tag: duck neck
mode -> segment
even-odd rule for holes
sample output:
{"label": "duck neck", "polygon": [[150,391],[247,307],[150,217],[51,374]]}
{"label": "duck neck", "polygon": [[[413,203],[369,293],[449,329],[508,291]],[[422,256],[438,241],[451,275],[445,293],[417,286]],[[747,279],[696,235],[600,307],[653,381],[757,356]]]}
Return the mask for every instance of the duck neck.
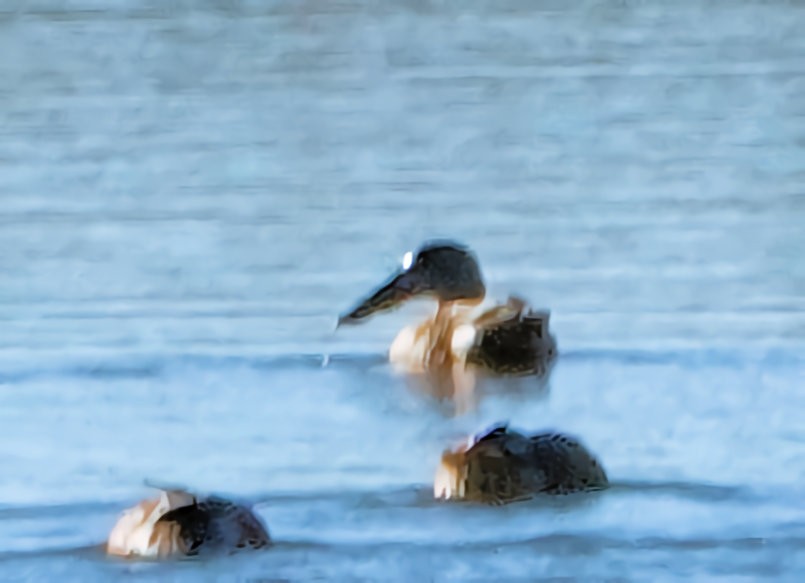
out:
{"label": "duck neck", "polygon": [[428,357],[426,367],[432,369],[442,368],[452,364],[452,360],[449,348],[454,326],[453,318],[454,310],[454,303],[440,300],[438,305],[437,311],[431,323],[429,331],[429,340]]}
{"label": "duck neck", "polygon": [[451,301],[447,301],[439,300],[436,314],[434,319],[437,324],[440,324],[448,320],[452,314],[455,303]]}
{"label": "duck neck", "polygon": [[435,314],[431,331],[431,342],[433,346],[448,340],[452,332],[452,321],[454,309],[454,303],[439,300],[436,316]]}

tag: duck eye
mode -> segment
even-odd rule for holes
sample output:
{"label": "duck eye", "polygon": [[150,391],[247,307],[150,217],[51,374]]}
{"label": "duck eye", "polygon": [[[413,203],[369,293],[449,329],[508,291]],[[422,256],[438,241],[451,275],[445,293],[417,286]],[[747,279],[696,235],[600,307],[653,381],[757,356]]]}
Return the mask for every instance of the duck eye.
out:
{"label": "duck eye", "polygon": [[402,266],[404,270],[409,270],[413,263],[413,255],[412,251],[409,251],[404,254],[402,262]]}

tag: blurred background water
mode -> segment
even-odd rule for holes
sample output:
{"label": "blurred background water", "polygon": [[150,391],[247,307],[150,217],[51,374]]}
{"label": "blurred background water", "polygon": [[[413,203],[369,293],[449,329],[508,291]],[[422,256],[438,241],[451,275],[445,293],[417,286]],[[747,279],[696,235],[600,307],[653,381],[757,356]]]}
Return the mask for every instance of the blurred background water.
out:
{"label": "blurred background water", "polygon": [[[4,0],[0,13],[0,579],[325,580],[758,580],[800,580],[805,572],[805,391],[805,157],[805,7],[795,2],[723,2],[323,1]],[[435,236],[461,239],[476,250],[495,298],[515,292],[550,310],[561,353],[548,391],[493,392],[469,415],[453,417],[389,371],[384,354],[397,329],[429,309],[422,303],[356,328],[334,332],[335,317],[389,273],[405,251]],[[592,497],[481,508],[430,502],[429,485],[441,450],[464,434],[501,418],[527,430],[554,427],[578,434],[601,458],[616,486]],[[107,560],[98,549],[120,510],[148,494],[147,479],[255,500],[278,545],[269,552],[211,561],[149,565]]]}

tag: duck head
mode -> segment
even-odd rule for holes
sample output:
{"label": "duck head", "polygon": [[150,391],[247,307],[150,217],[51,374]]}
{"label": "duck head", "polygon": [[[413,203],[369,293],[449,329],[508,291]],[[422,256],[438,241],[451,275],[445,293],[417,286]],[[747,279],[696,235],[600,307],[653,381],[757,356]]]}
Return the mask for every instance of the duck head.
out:
{"label": "duck head", "polygon": [[409,299],[420,296],[435,297],[440,303],[457,302],[476,304],[483,300],[485,293],[485,287],[476,257],[467,247],[451,241],[436,241],[425,244],[415,252],[405,253],[401,269],[391,277],[389,281],[378,289],[349,312],[339,318],[338,325],[356,323],[378,312],[393,309]]}

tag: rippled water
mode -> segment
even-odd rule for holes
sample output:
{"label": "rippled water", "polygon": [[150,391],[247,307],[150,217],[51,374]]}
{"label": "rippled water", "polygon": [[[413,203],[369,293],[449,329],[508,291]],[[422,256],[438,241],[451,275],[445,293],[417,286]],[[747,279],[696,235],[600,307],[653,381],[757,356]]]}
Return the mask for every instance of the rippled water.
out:
{"label": "rippled water", "polygon": [[[805,355],[805,35],[805,8],[785,2],[574,3],[554,2],[175,2],[17,1],[0,6],[0,450],[0,579],[86,580],[93,578],[307,580],[536,580],[549,578],[639,580],[800,580],[805,572]],[[435,235],[459,238],[477,250],[494,296],[517,292],[551,312],[561,352],[549,389],[492,387],[475,412],[457,418],[392,375],[383,355],[396,330],[429,309],[422,303],[356,328],[333,332],[336,315],[384,278],[406,250]],[[441,450],[460,436],[499,418],[526,429],[553,427],[578,434],[602,459],[615,487],[598,495],[490,508],[433,503],[428,487]],[[256,502],[278,545],[267,553],[156,565],[107,560],[98,548],[120,510],[147,494],[146,480],[232,494]]]}

